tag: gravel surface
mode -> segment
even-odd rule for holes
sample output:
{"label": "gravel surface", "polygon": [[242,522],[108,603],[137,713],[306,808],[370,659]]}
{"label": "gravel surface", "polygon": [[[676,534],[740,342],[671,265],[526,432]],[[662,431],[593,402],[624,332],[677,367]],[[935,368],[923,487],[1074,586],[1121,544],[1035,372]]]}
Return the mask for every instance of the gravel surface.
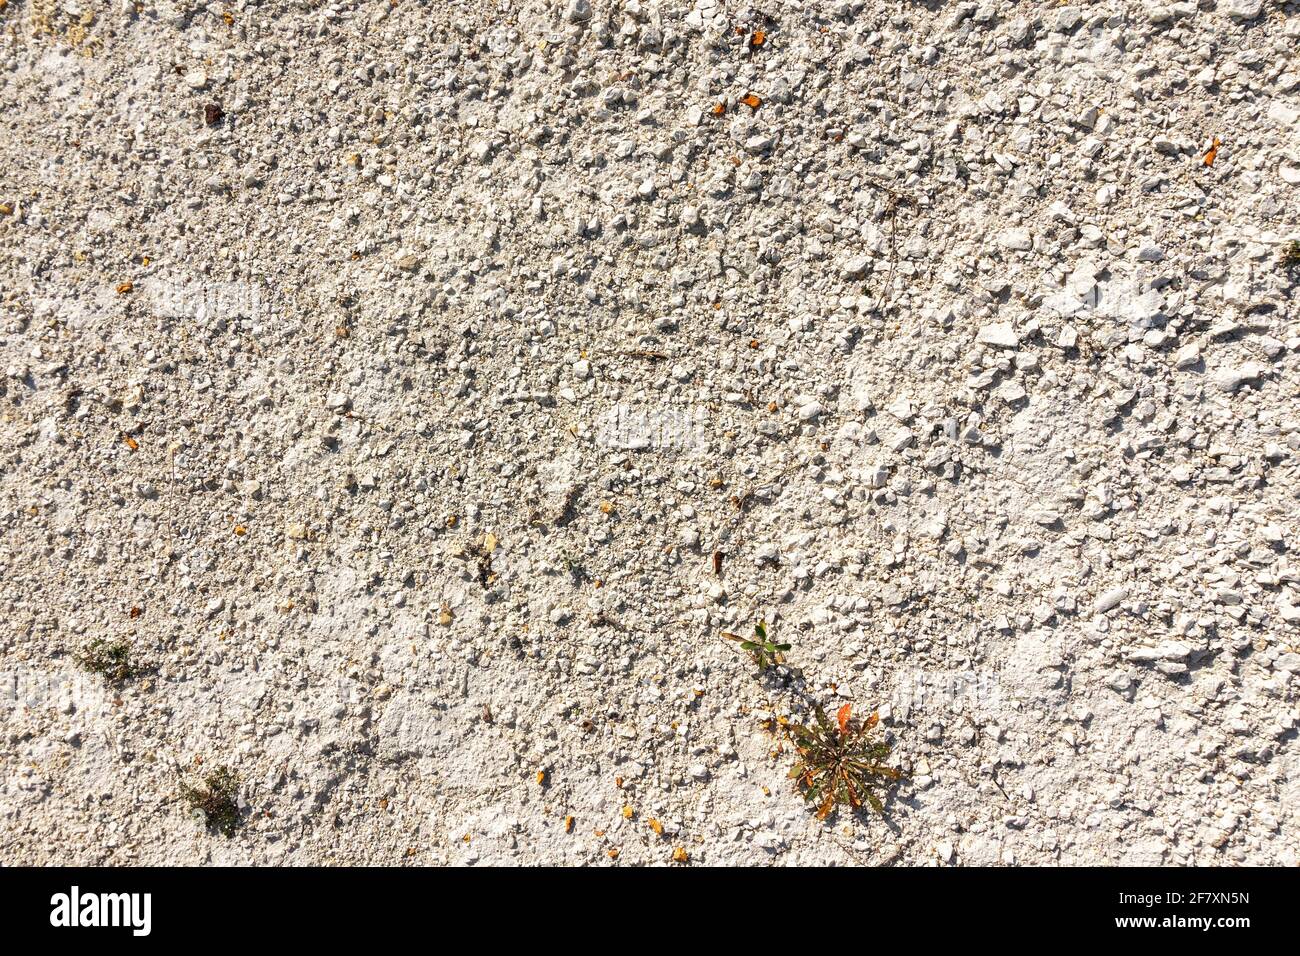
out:
{"label": "gravel surface", "polygon": [[[0,0],[0,610],[0,861],[11,863],[891,864],[1287,864],[1300,862],[1300,577],[1291,548],[1300,543],[1300,244],[1300,5],[1266,0],[1096,3],[572,0],[564,3]],[[903,780],[888,791],[884,817],[844,810],[821,822],[787,779],[794,760],[782,727],[846,704],[879,720]],[[183,798],[219,767],[238,780],[239,826],[226,836]],[[789,659],[762,674],[722,632],[748,635],[761,618]],[[119,673],[92,672],[105,645],[130,657]]]}

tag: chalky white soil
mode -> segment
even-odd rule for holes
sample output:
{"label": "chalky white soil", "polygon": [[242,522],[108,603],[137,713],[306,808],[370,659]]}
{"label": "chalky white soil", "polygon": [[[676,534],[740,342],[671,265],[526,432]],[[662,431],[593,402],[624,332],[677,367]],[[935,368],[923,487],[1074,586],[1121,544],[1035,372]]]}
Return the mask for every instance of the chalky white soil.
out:
{"label": "chalky white soil", "polygon": [[[1284,261],[1300,230],[1300,5],[1267,0],[1059,3],[575,0],[566,3],[7,0],[0,9],[0,855],[2,863],[512,864],[1287,864],[1300,859],[1300,518],[1300,268]],[[905,780],[886,793],[886,816],[841,812],[822,823],[793,788],[782,721],[804,722],[812,702],[879,718]],[[232,838],[205,829],[179,793],[220,765],[239,775],[243,823]],[[143,674],[114,687],[75,661],[97,638],[125,642]],[[762,676],[722,631],[748,635],[761,617],[789,660]]]}

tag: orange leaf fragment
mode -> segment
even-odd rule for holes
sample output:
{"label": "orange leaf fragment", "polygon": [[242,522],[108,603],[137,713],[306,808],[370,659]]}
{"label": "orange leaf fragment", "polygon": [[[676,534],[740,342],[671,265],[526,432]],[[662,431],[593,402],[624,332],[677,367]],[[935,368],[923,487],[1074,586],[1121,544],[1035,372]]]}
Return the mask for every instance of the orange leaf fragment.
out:
{"label": "orange leaf fragment", "polygon": [[764,31],[760,30],[756,30],[751,35],[749,42],[749,46],[752,48],[758,48],[763,46],[766,41],[766,35]]}
{"label": "orange leaf fragment", "polygon": [[837,711],[837,721],[841,735],[848,733],[848,727],[851,716],[852,704],[845,704]]}
{"label": "orange leaf fragment", "polygon": [[132,281],[125,281],[116,286],[116,292],[119,294],[128,294],[134,289]]}
{"label": "orange leaf fragment", "polygon": [[679,863],[687,863],[689,860],[689,856],[686,850],[681,847],[677,847],[673,850],[672,857],[672,861]]}
{"label": "orange leaf fragment", "polygon": [[137,450],[139,446],[138,441],[133,438],[132,436],[124,434],[122,439],[129,449],[133,451]]}
{"label": "orange leaf fragment", "polygon": [[655,818],[649,818],[647,821],[648,826],[658,835],[662,835],[664,831],[663,825]]}
{"label": "orange leaf fragment", "polygon": [[573,815],[566,815],[564,823],[565,833],[571,833],[573,830],[575,819]]}
{"label": "orange leaf fragment", "polygon": [[1221,141],[1217,136],[1213,138],[1211,147],[1205,154],[1203,160],[1205,166],[1212,167],[1216,158],[1218,149],[1221,144]]}
{"label": "orange leaf fragment", "polygon": [[616,848],[607,851],[607,855],[611,860],[615,860],[618,858],[620,851]]}
{"label": "orange leaf fragment", "polygon": [[234,528],[234,534],[238,536],[242,536],[246,534],[247,530],[246,526],[242,525],[236,525]]}
{"label": "orange leaf fragment", "polygon": [[750,93],[741,98],[741,102],[755,111],[761,106],[763,101],[753,93]]}
{"label": "orange leaf fragment", "polygon": [[876,726],[879,720],[879,716],[877,712],[873,712],[866,720],[864,724],[866,729],[870,729]]}
{"label": "orange leaf fragment", "polygon": [[713,106],[711,111],[714,116],[721,116],[725,114],[726,110],[725,103],[719,102]]}

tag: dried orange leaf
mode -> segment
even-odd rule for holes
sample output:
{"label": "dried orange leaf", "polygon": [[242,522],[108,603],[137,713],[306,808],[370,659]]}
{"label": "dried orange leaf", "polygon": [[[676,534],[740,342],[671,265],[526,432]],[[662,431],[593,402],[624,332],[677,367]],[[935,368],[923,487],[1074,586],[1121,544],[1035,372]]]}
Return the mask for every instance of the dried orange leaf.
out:
{"label": "dried orange leaf", "polygon": [[760,30],[756,30],[751,35],[749,42],[750,48],[757,48],[763,46],[766,41],[766,35],[764,31]]}
{"label": "dried orange leaf", "polygon": [[879,720],[878,713],[874,712],[864,722],[865,729],[870,729],[875,727]]}
{"label": "dried orange leaf", "polygon": [[575,819],[572,815],[565,816],[564,827],[566,833],[571,833],[573,830]]}
{"label": "dried orange leaf", "polygon": [[125,281],[116,286],[116,292],[119,294],[125,294],[130,293],[133,289],[133,283],[130,281]]}
{"label": "dried orange leaf", "polygon": [[721,116],[725,114],[726,108],[722,102],[718,102],[713,107],[711,111],[714,116]]}
{"label": "dried orange leaf", "polygon": [[672,857],[672,861],[679,863],[687,863],[689,860],[689,856],[683,847],[678,847],[673,850]]}
{"label": "dried orange leaf", "polygon": [[647,821],[648,826],[658,835],[662,835],[664,831],[663,825],[658,820],[650,817]]}
{"label": "dried orange leaf", "polygon": [[133,451],[137,450],[139,446],[138,442],[130,435],[123,435],[123,442]]}
{"label": "dried orange leaf", "polygon": [[848,727],[851,716],[852,704],[845,704],[837,711],[837,724],[842,735],[848,733]]}
{"label": "dried orange leaf", "polygon": [[1216,158],[1218,149],[1221,144],[1221,141],[1217,136],[1213,138],[1211,147],[1205,154],[1203,160],[1205,166],[1212,167]]}
{"label": "dried orange leaf", "polygon": [[752,93],[750,93],[741,98],[741,102],[755,111],[762,105],[762,101],[759,97]]}

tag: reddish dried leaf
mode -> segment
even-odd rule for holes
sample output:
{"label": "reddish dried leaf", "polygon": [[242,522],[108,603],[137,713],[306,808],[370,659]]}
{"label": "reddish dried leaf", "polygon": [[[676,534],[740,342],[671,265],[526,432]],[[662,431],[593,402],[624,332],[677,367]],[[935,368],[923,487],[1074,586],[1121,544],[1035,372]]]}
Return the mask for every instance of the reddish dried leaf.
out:
{"label": "reddish dried leaf", "polygon": [[851,704],[846,704],[841,707],[837,713],[837,721],[841,735],[847,734],[851,715]]}
{"label": "reddish dried leaf", "polygon": [[834,805],[834,800],[832,796],[828,796],[818,810],[816,816],[819,821],[824,820],[829,816],[833,809]]}
{"label": "reddish dried leaf", "polygon": [[1205,153],[1203,160],[1204,164],[1208,167],[1212,167],[1216,158],[1218,149],[1221,144],[1221,140],[1214,136],[1211,148]]}

